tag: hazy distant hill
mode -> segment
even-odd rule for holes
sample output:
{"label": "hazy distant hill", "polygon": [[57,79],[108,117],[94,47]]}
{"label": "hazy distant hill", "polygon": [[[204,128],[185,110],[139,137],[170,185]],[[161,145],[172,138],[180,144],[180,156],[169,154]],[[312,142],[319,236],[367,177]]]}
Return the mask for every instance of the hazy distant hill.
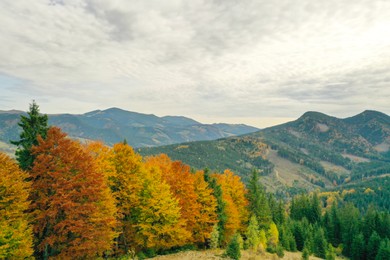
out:
{"label": "hazy distant hill", "polygon": [[[211,140],[234,135],[239,135],[257,131],[257,128],[245,125],[221,124],[202,124],[192,119],[180,116],[169,116],[161,117],[122,110],[117,108],[111,108],[106,110],[98,110],[79,115],[69,114],[65,114],[49,115],[49,124],[59,126],[73,138],[85,139],[102,140],[109,145],[126,140],[131,146],[135,147],[154,146],[200,140]],[[5,147],[9,140],[18,140],[20,129],[17,124],[23,111],[11,111],[0,111],[0,145],[0,149]]]}
{"label": "hazy distant hill", "polygon": [[252,168],[259,168],[263,170],[263,182],[272,190],[285,189],[285,186],[289,186],[291,192],[298,191],[303,188],[310,189],[340,185],[351,182],[390,174],[390,116],[374,111],[366,111],[355,116],[344,119],[335,118],[318,112],[307,112],[298,119],[294,121],[242,136],[226,138],[213,141],[195,142],[152,148],[143,148],[139,150],[142,155],[151,155],[161,153],[167,153],[171,158],[183,161],[197,168],[208,168],[219,171],[229,168],[235,171],[245,179]]}

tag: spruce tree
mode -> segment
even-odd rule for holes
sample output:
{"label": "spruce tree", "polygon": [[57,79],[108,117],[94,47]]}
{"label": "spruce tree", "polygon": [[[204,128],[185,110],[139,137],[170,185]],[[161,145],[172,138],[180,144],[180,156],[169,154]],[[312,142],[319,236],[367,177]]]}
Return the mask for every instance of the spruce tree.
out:
{"label": "spruce tree", "polygon": [[377,254],[375,260],[386,260],[390,259],[390,240],[387,238],[381,241],[380,246]]}
{"label": "spruce tree", "polygon": [[351,258],[352,260],[356,260],[365,259],[364,254],[365,256],[365,244],[364,237],[362,233],[359,233],[358,235],[353,238],[351,249]]}
{"label": "spruce tree", "polygon": [[266,194],[264,189],[259,181],[259,175],[258,171],[254,169],[252,172],[251,178],[248,185],[248,195],[247,195],[249,203],[249,209],[256,217],[259,224],[260,228],[268,229],[272,219],[271,212]]}
{"label": "spruce tree", "polygon": [[323,229],[321,227],[317,227],[315,231],[313,245],[313,251],[314,255],[318,257],[325,258],[327,249],[327,244],[324,233]]}
{"label": "spruce tree", "polygon": [[217,209],[218,223],[219,241],[219,245],[221,245],[225,238],[225,225],[227,220],[227,216],[225,208],[226,208],[226,204],[223,199],[222,194],[222,190],[221,186],[217,183],[216,179],[210,176],[209,174],[209,170],[206,168],[204,171],[204,177],[205,181],[209,183],[209,187],[213,190],[213,194],[217,201]]}
{"label": "spruce tree", "polygon": [[305,247],[302,252],[302,260],[309,260],[310,253],[309,249],[308,249]]}
{"label": "spruce tree", "polygon": [[377,232],[374,231],[370,237],[368,241],[367,248],[367,259],[370,260],[375,260],[375,258],[378,252],[381,240],[381,239]]}
{"label": "spruce tree", "polygon": [[35,156],[31,154],[31,149],[33,145],[38,145],[38,141],[37,137],[40,136],[45,139],[47,134],[48,128],[48,119],[47,115],[41,115],[39,111],[39,107],[33,99],[33,103],[30,106],[29,110],[27,113],[28,116],[21,115],[21,121],[17,124],[22,128],[22,132],[20,134],[20,141],[11,141],[11,143],[18,146],[15,155],[21,169],[26,170],[31,170]]}
{"label": "spruce tree", "polygon": [[320,201],[316,192],[313,196],[311,199],[310,212],[308,218],[309,222],[314,223],[316,223],[320,221],[321,219],[321,206]]}
{"label": "spruce tree", "polygon": [[240,245],[238,239],[238,235],[236,234],[229,243],[228,245],[225,253],[226,255],[227,256],[235,260],[236,260],[240,259],[241,255],[240,249]]}

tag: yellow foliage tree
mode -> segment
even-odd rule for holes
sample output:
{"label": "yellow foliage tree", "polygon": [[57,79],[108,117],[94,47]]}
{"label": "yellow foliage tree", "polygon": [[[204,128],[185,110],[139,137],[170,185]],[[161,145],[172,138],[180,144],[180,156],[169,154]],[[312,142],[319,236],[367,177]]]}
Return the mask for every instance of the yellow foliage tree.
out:
{"label": "yellow foliage tree", "polygon": [[183,245],[187,242],[190,234],[185,228],[185,222],[181,217],[179,204],[177,199],[175,199],[168,184],[162,179],[160,169],[156,167],[148,167],[147,170],[139,175],[142,187],[138,194],[139,200],[139,204],[137,208],[137,220],[135,225],[136,229],[135,239],[138,246],[142,248],[149,248],[160,249]]}
{"label": "yellow foliage tree", "polygon": [[279,233],[276,224],[273,222],[271,222],[270,227],[268,231],[268,245],[273,246],[271,247],[276,247],[279,242]]}
{"label": "yellow foliage tree", "polygon": [[32,245],[32,230],[28,222],[28,216],[25,212],[28,208],[29,205],[28,198],[30,190],[30,183],[26,182],[26,179],[30,176],[25,172],[20,170],[16,163],[6,155],[0,152],[0,236],[0,259],[23,259],[28,258],[33,254]]}
{"label": "yellow foliage tree", "polygon": [[195,192],[197,195],[197,201],[200,206],[200,214],[195,220],[195,224],[193,228],[193,232],[192,236],[195,243],[205,243],[207,239],[211,239],[211,234],[213,231],[214,224],[218,222],[218,219],[216,211],[217,203],[216,198],[212,195],[213,191],[212,190],[204,179],[204,171],[199,171],[195,173],[194,178]]}
{"label": "yellow foliage tree", "polygon": [[140,155],[136,154],[130,146],[122,143],[117,143],[112,149],[112,155],[107,155],[103,154],[102,160],[109,160],[109,167],[113,167],[113,173],[108,173],[110,186],[116,200],[116,205],[118,212],[119,219],[121,223],[121,229],[118,244],[119,250],[126,254],[130,250],[135,250],[136,244],[135,238],[137,230],[135,226],[138,220],[138,215],[137,208],[140,204],[139,197],[139,192],[142,188],[141,182],[139,178],[140,174],[144,174],[145,168]]}
{"label": "yellow foliage tree", "polygon": [[190,167],[178,161],[172,162],[170,158],[164,154],[148,158],[147,161],[147,165],[159,168],[161,172],[163,180],[165,180],[170,187],[171,192],[179,202],[179,204],[181,211],[181,216],[186,224],[186,228],[192,235],[189,242],[196,242],[196,233],[198,232],[193,229],[197,227],[197,222],[201,217],[201,206],[198,200],[198,196],[195,190],[195,183],[194,175],[190,173]]}

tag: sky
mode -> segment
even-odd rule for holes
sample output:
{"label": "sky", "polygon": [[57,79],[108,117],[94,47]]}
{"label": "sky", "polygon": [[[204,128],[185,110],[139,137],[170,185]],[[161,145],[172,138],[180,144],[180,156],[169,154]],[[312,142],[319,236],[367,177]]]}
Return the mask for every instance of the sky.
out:
{"label": "sky", "polygon": [[255,0],[202,0],[168,0],[164,1],[140,0],[1,0],[0,8],[0,110],[27,110],[30,103],[35,99],[43,113],[70,113],[79,114],[98,109],[117,107],[127,110],[161,116],[180,115],[189,117],[204,123],[244,123],[261,128],[296,119],[307,111],[317,111],[341,118],[350,117],[368,109],[375,110],[390,114],[390,0]]}

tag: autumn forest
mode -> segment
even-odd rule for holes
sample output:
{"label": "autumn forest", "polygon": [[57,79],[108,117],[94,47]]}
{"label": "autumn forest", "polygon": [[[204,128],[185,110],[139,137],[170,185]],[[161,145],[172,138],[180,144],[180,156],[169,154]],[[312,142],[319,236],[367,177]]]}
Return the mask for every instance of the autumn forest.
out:
{"label": "autumn forest", "polygon": [[246,184],[229,168],[222,172],[212,172],[207,169],[195,169],[179,161],[174,161],[164,154],[144,158],[133,150],[125,140],[110,147],[101,142],[90,142],[84,143],[71,139],[58,127],[48,127],[46,115],[40,114],[38,105],[33,101],[27,115],[22,115],[19,125],[22,130],[19,140],[11,142],[18,147],[15,155],[16,160],[0,153],[0,250],[0,259],[87,259],[106,258],[115,259],[123,257],[142,259],[187,249],[198,250],[213,248],[223,248],[227,257],[239,260],[241,248],[255,252],[269,252],[283,257],[285,251],[301,251],[303,260],[312,255],[326,259],[333,259],[341,255],[354,259],[390,259],[390,214],[371,205],[363,211],[352,203],[345,201],[342,192],[316,192],[298,195],[291,198],[278,198],[267,192],[261,183],[261,171],[254,168]]}

